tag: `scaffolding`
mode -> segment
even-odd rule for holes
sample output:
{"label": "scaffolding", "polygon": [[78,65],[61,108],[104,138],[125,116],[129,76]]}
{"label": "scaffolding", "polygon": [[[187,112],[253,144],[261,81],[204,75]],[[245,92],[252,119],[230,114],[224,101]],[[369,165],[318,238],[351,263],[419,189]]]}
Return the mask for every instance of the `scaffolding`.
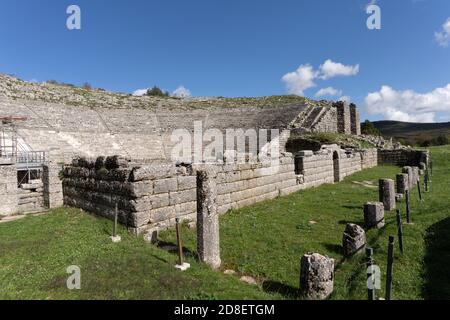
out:
{"label": "scaffolding", "polygon": [[19,186],[26,183],[32,179],[39,178],[41,175],[43,165],[46,163],[46,152],[42,151],[34,151],[19,139],[17,128],[18,123],[26,121],[27,117],[0,116],[0,165],[3,164],[16,165],[18,173],[18,184]]}

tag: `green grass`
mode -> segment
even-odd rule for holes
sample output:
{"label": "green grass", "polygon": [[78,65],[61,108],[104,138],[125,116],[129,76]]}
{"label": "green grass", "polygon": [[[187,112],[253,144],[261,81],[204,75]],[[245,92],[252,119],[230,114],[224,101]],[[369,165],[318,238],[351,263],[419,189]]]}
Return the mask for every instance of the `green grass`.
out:
{"label": "green grass", "polygon": [[[173,267],[177,256],[152,246],[121,230],[123,241],[113,245],[108,238],[111,227],[111,221],[89,215],[77,209],[60,208],[47,215],[0,224],[0,299],[291,299],[296,298],[299,278],[299,263],[301,255],[313,251],[336,258],[337,266],[333,299],[366,299],[364,256],[358,256],[346,261],[342,261],[341,248],[342,234],[347,222],[363,224],[362,206],[364,202],[377,200],[377,189],[359,185],[353,182],[371,181],[376,186],[379,178],[393,178],[401,169],[390,166],[382,166],[355,174],[338,185],[326,185],[228,213],[221,217],[221,252],[223,264],[222,270],[231,268],[239,272],[235,277],[211,270],[195,260],[196,243],[194,230],[183,227],[183,239],[191,269],[184,273],[177,272]],[[419,203],[416,189],[413,193],[412,210],[413,225],[404,225],[406,253],[401,257],[396,246],[393,299],[450,299],[450,275],[447,271],[450,260],[450,209],[448,205],[450,147],[432,148],[434,163],[433,188],[431,193],[425,193],[425,203]],[[369,245],[374,248],[376,264],[385,272],[386,267],[388,235],[396,235],[395,213],[387,213],[387,227],[381,230],[369,230],[368,235]],[[82,271],[82,291],[69,291],[64,284],[68,276],[65,271],[69,265],[79,265]],[[254,276],[259,281],[259,286],[250,286],[238,281],[241,274]],[[161,240],[168,243],[176,243],[173,230],[161,234]],[[382,296],[385,291],[379,290],[377,296]],[[404,202],[399,206],[404,213]]]}

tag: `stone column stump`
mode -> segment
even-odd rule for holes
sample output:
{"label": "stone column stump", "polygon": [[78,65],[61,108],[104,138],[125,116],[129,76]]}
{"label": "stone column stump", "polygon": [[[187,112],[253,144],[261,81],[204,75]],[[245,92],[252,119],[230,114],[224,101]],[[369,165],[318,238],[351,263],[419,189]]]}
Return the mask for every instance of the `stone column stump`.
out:
{"label": "stone column stump", "polygon": [[384,207],[385,210],[390,211],[394,210],[396,208],[395,187],[394,181],[391,179],[380,179],[379,182],[379,201],[383,203]]}
{"label": "stone column stump", "polygon": [[369,229],[372,228],[376,228],[380,229],[384,227],[385,225],[384,211],[384,207],[383,203],[379,202],[369,202],[364,205],[364,215],[365,227]]}
{"label": "stone column stump", "polygon": [[197,171],[197,247],[200,260],[215,269],[219,268],[221,264],[220,253],[219,220],[219,216],[217,208],[217,197],[216,172],[213,166],[208,166],[203,169]]}
{"label": "stone column stump", "polygon": [[413,171],[412,167],[408,166],[406,166],[402,168],[402,173],[408,174],[409,188],[410,191],[414,186],[414,184],[413,179],[414,179],[413,175]]}
{"label": "stone column stump", "polygon": [[313,300],[323,300],[328,298],[334,290],[334,259],[329,258],[316,253],[304,255],[301,259],[300,274],[300,292],[306,299]]}
{"label": "stone column stump", "polygon": [[343,253],[345,257],[350,257],[355,254],[363,251],[365,247],[366,243],[366,235],[364,229],[359,226],[355,224],[350,224],[349,222],[346,226],[343,236]]}
{"label": "stone column stump", "polygon": [[408,174],[404,173],[400,173],[402,174],[397,174],[396,178],[397,186],[397,193],[401,194],[405,194],[406,190],[409,190],[409,178]]}

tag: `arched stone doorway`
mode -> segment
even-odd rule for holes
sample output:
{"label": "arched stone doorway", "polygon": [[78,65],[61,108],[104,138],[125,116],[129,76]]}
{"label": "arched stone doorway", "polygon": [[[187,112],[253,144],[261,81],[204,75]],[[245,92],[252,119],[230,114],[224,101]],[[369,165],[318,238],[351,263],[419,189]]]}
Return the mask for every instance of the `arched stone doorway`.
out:
{"label": "arched stone doorway", "polygon": [[336,183],[340,181],[340,169],[339,165],[340,165],[339,161],[340,161],[339,157],[339,153],[336,151],[334,151],[333,154],[333,166],[334,178],[334,182]]}

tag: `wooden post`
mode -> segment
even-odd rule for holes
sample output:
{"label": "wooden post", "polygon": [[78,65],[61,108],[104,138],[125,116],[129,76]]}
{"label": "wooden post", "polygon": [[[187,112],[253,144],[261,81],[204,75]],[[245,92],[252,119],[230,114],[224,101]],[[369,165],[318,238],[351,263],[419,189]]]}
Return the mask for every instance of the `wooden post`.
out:
{"label": "wooden post", "polygon": [[428,170],[427,168],[424,179],[424,184],[425,192],[429,192],[428,184],[429,180],[429,175]]}
{"label": "wooden post", "polygon": [[116,237],[117,235],[117,231],[118,215],[118,205],[116,202],[115,207],[115,213],[113,229],[113,237]]}
{"label": "wooden post", "polygon": [[387,269],[386,288],[386,292],[385,299],[387,300],[391,300],[392,286],[393,269],[394,255],[394,247],[395,237],[391,235],[389,238],[388,252]]}
{"label": "wooden post", "polygon": [[[371,248],[366,248],[366,252],[367,264],[366,262],[367,270],[367,285],[368,283],[369,285],[369,280],[372,276],[373,272],[373,269],[372,268],[374,263],[373,258],[373,249]],[[375,300],[375,289],[372,285],[372,288],[368,285],[368,300]]]}
{"label": "wooden post", "polygon": [[406,190],[406,219],[408,224],[412,223],[411,222],[410,215],[410,194],[409,190]]}
{"label": "wooden post", "polygon": [[181,233],[180,229],[179,218],[176,218],[176,228],[177,240],[178,252],[179,262],[178,260],[178,265],[182,266],[184,261],[183,260],[183,251],[181,237]]}
{"label": "wooden post", "polygon": [[397,221],[397,230],[399,242],[399,248],[401,253],[403,254],[404,252],[403,236],[403,232],[401,215],[400,210],[397,210],[397,217],[396,215]]}
{"label": "wooden post", "polygon": [[420,179],[418,179],[417,184],[418,188],[419,198],[422,203],[423,200],[422,194],[421,190]]}

